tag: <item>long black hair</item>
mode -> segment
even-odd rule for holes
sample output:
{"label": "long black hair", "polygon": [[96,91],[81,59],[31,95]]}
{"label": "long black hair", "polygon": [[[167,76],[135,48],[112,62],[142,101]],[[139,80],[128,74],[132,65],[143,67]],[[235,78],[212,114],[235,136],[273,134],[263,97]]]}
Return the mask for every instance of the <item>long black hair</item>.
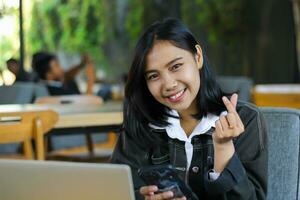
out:
{"label": "long black hair", "polygon": [[[130,69],[125,89],[124,116],[124,121],[123,125],[128,134],[135,138],[151,140],[152,136],[149,135],[149,123],[159,126],[164,126],[168,125],[167,118],[171,116],[168,114],[169,108],[160,103],[153,97],[148,89],[144,73],[145,75],[146,57],[153,46],[155,41],[168,41],[178,48],[184,49],[190,52],[194,55],[197,53],[196,45],[199,44],[191,32],[178,20],[169,18],[161,22],[157,22],[149,26],[139,39],[135,49],[135,52],[132,64]],[[200,88],[196,97],[198,112],[194,117],[200,119],[210,113],[218,115],[226,109],[221,99],[224,94],[217,83],[214,76],[210,70],[208,60],[203,52],[203,67],[199,70],[200,80]]]}

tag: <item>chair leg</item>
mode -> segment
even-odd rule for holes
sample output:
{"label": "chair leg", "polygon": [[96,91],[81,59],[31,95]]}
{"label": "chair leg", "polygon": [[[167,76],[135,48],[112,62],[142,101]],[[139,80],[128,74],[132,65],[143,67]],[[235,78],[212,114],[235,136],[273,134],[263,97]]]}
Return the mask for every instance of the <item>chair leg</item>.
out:
{"label": "chair leg", "polygon": [[117,140],[117,134],[114,132],[112,131],[108,133],[108,145],[110,148],[114,148],[115,145]]}
{"label": "chair leg", "polygon": [[23,145],[23,149],[24,153],[26,159],[32,160],[33,158],[33,153],[31,140],[30,139],[25,141],[24,141]]}
{"label": "chair leg", "polygon": [[36,159],[39,160],[45,160],[44,139],[42,124],[42,123],[41,119],[37,118],[34,122],[35,122],[35,131],[36,147]]}
{"label": "chair leg", "polygon": [[95,152],[94,154],[94,146],[92,138],[92,134],[91,133],[87,133],[85,134],[86,138],[87,148],[88,148],[89,154],[91,157],[94,156]]}
{"label": "chair leg", "polygon": [[107,133],[107,140],[101,143],[97,143],[95,146],[98,148],[114,148],[115,145],[117,140],[117,133],[116,133],[112,131],[111,131]]}

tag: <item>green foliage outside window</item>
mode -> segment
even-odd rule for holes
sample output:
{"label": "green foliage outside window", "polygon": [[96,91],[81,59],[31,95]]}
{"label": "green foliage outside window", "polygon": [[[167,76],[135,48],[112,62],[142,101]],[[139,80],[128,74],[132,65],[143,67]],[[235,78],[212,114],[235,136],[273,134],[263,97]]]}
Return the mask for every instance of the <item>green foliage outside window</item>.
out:
{"label": "green foliage outside window", "polygon": [[[31,26],[29,37],[30,37],[31,51],[34,52],[43,49],[51,51],[62,50],[66,52],[71,52],[88,53],[102,65],[108,66],[107,68],[122,66],[124,72],[130,63],[130,56],[137,39],[140,35],[145,26],[144,21],[147,16],[144,16],[147,10],[153,12],[145,0],[127,0],[124,4],[124,0],[55,0],[49,1],[43,0],[34,2]],[[221,45],[225,46],[226,52],[230,56],[226,56],[230,63],[239,62],[241,56],[233,55],[234,52],[240,52],[243,45],[241,41],[246,29],[243,14],[245,5],[245,1],[237,0],[191,0],[187,1],[181,1],[181,15],[184,22],[197,34],[205,34],[211,47],[217,49]],[[120,14],[120,9],[121,5],[126,6]],[[219,58],[212,58],[215,60],[223,60]],[[217,52],[215,55],[223,53]]]}
{"label": "green foliage outside window", "polygon": [[[124,72],[129,64],[129,54],[132,50],[135,43],[143,27],[142,18],[144,8],[142,0],[128,0],[124,8],[124,12],[120,12],[120,8],[123,0],[55,0],[49,1],[44,0],[40,1],[35,1],[33,5],[31,26],[28,35],[30,38],[30,49],[31,53],[42,50],[55,51],[61,50],[68,53],[89,53],[97,63],[107,71],[112,71],[112,68],[122,66]],[[112,49],[110,45],[116,45]]]}
{"label": "green foliage outside window", "polygon": [[102,45],[108,35],[106,30],[109,25],[109,20],[107,17],[108,9],[106,9],[108,3],[104,0],[55,0],[49,1],[43,0],[45,1],[36,1],[33,6],[31,26],[29,31],[30,43],[32,52],[43,50],[53,51],[62,50],[69,53],[86,53],[91,54],[94,58],[99,60],[103,59]]}
{"label": "green foliage outside window", "polygon": [[241,69],[243,69],[243,74],[248,74],[248,68],[247,49],[245,41],[245,36],[247,32],[249,23],[248,24],[249,19],[247,19],[248,13],[246,13],[246,0],[195,0],[191,1],[181,1],[182,5],[181,9],[183,21],[188,25],[197,36],[207,39],[210,53],[210,59],[213,65],[220,74],[229,74],[233,75],[237,74],[241,74]]}
{"label": "green foliage outside window", "polygon": [[143,27],[143,19],[144,9],[144,4],[143,0],[129,0],[128,4],[129,8],[128,7],[129,12],[127,14],[126,23],[125,25],[127,33],[128,31],[131,46],[133,46],[140,35],[142,31]]}
{"label": "green foliage outside window", "polygon": [[237,42],[239,39],[241,34],[243,34],[246,28],[244,22],[243,13],[245,9],[245,4],[243,0],[196,0],[192,1],[182,1],[182,13],[183,19],[186,23],[202,27],[206,31],[208,36],[209,42],[213,44],[219,41],[230,41]]}

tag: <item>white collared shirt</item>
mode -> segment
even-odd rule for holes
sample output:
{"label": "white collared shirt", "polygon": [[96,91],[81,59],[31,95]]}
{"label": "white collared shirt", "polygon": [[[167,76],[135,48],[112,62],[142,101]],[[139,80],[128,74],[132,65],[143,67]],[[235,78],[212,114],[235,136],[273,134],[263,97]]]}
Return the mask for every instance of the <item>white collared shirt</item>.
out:
{"label": "white collared shirt", "polygon": [[[177,139],[182,141],[185,142],[185,148],[187,160],[187,171],[190,167],[191,161],[192,161],[193,153],[193,146],[191,142],[191,141],[194,136],[203,134],[213,127],[215,127],[215,123],[219,118],[219,116],[210,113],[205,117],[203,117],[196,127],[194,129],[190,135],[188,137],[187,135],[183,129],[180,124],[180,119],[172,117],[169,117],[167,121],[171,124],[169,126],[163,127],[156,126],[152,124],[149,124],[150,127],[156,129],[166,129],[166,131],[169,137],[173,139]],[[219,174],[217,173],[210,173],[210,177],[214,180],[218,178]],[[179,117],[178,111],[174,110],[170,110],[170,114],[174,116]],[[223,111],[220,115],[227,115],[227,111]]]}

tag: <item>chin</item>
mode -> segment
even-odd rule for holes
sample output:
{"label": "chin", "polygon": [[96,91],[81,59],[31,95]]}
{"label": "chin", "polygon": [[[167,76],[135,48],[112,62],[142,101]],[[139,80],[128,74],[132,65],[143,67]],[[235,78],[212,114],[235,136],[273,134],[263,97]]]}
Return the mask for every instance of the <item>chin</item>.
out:
{"label": "chin", "polygon": [[178,111],[176,112],[180,112],[184,111],[189,108],[190,104],[186,105],[188,104],[181,103],[183,104],[173,105],[168,105],[169,108]]}

